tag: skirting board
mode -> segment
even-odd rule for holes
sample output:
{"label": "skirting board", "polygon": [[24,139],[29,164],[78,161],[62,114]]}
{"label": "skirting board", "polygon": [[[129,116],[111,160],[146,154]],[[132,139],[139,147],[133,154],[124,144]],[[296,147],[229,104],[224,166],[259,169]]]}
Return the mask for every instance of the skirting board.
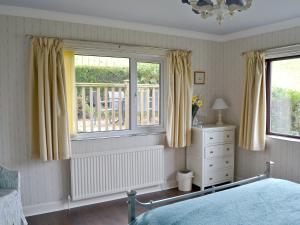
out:
{"label": "skirting board", "polygon": [[[68,209],[68,202],[66,201],[54,201],[56,202],[51,202],[32,205],[26,206],[23,207],[23,210],[26,217],[31,216],[43,214],[52,212],[64,210]],[[77,201],[71,201],[70,204],[70,209],[73,208],[90,205],[99,203],[104,202],[125,198],[127,197],[125,193],[119,193],[115,194],[94,198]],[[142,189],[138,190],[138,195],[150,193],[169,189],[178,187],[177,186],[177,182],[175,181],[169,181],[167,182],[161,186],[156,186]]]}

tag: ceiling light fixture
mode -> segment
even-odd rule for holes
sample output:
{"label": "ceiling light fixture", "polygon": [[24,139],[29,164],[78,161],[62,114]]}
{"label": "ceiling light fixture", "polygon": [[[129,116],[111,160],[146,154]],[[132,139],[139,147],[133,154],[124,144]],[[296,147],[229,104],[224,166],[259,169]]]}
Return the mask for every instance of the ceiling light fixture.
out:
{"label": "ceiling light fixture", "polygon": [[191,5],[193,12],[200,15],[201,17],[205,19],[211,16],[216,15],[217,20],[220,25],[223,21],[226,15],[233,15],[237,12],[240,12],[246,10],[250,8],[252,3],[252,0],[182,0],[182,3],[185,3]]}

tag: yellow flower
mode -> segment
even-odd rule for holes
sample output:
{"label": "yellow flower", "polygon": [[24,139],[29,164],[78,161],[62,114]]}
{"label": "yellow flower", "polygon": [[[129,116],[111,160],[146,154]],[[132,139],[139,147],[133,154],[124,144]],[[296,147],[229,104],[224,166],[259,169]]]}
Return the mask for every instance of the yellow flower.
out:
{"label": "yellow flower", "polygon": [[195,104],[199,98],[197,97],[199,96],[193,96],[192,99],[192,103]]}
{"label": "yellow flower", "polygon": [[197,104],[199,108],[203,106],[203,101],[199,99],[197,100]]}
{"label": "yellow flower", "polygon": [[197,96],[193,96],[192,99],[192,105],[197,106],[199,108],[203,106],[203,101],[202,97]]}

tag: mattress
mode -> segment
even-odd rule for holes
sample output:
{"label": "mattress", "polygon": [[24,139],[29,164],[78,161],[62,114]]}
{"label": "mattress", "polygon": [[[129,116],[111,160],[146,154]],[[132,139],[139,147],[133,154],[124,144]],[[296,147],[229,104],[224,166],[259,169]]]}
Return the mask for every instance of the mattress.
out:
{"label": "mattress", "polygon": [[141,215],[133,222],[129,225],[300,225],[300,185],[289,181],[278,179],[269,178],[267,179],[248,184],[201,197],[196,198],[153,209]]}

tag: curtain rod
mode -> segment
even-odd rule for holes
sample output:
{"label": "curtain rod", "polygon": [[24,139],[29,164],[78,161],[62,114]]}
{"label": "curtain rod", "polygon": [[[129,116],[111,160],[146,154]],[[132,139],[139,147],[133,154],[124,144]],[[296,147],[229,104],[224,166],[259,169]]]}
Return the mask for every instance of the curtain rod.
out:
{"label": "curtain rod", "polygon": [[86,42],[93,43],[97,44],[98,43],[115,45],[119,47],[117,48],[121,48],[121,46],[130,47],[136,47],[152,49],[167,51],[177,51],[175,50],[187,51],[191,52],[191,50],[181,49],[175,49],[159,47],[156,46],[146,45],[131,44],[125,43],[117,43],[113,42],[99,41],[83,39],[73,39],[57,37],[39,36],[30,34],[26,34],[25,36],[31,39],[31,38],[36,37],[40,37],[55,38],[60,39],[64,41],[73,41]]}
{"label": "curtain rod", "polygon": [[269,48],[258,50],[246,51],[241,53],[242,57],[243,56],[249,52],[256,51],[262,52],[272,50],[283,48],[291,47],[295,46],[299,46],[299,44],[294,44],[290,45],[286,45],[275,47]]}

